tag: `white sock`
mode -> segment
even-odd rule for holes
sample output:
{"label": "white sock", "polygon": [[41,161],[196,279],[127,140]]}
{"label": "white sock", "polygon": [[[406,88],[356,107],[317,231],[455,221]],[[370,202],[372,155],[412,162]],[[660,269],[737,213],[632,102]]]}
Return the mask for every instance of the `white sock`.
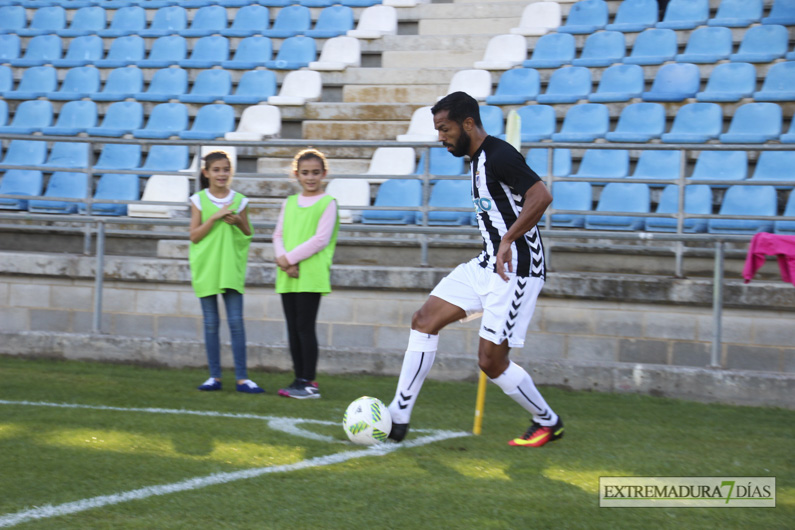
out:
{"label": "white sock", "polygon": [[500,387],[505,394],[509,396],[533,416],[534,421],[544,426],[552,426],[557,422],[558,416],[548,405],[534,384],[528,372],[512,361],[509,366],[500,376],[491,380]]}
{"label": "white sock", "polygon": [[420,332],[415,330],[411,330],[407,351],[404,356],[402,367],[394,399],[388,408],[394,423],[409,423],[412,410],[423,383],[434,361],[438,343],[439,336]]}

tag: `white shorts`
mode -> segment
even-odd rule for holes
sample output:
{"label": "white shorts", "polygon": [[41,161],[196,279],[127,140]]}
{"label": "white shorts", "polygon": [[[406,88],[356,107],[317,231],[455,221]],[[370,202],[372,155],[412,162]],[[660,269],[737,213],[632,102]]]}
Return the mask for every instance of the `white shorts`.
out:
{"label": "white shorts", "polygon": [[544,283],[543,278],[533,277],[518,277],[514,274],[506,272],[509,281],[505,281],[492,270],[481,267],[477,258],[456,267],[452,272],[442,279],[430,294],[461,308],[468,314],[464,320],[469,320],[482,314],[479,336],[496,344],[500,344],[507,339],[510,347],[519,348],[524,346],[525,336],[535,308],[537,299]]}

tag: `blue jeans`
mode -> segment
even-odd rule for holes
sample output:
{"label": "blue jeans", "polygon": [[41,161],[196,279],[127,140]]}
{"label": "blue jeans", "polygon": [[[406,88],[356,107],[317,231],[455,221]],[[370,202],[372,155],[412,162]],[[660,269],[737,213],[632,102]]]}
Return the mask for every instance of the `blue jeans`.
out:
{"label": "blue jeans", "polygon": [[[243,317],[243,294],[228,288],[222,295],[226,307],[227,317],[231,338],[236,380],[247,379],[246,358],[246,340]],[[210,376],[216,378],[221,379],[220,348],[220,336],[219,332],[220,322],[218,307],[218,299],[217,294],[199,298],[202,307],[206,350]]]}

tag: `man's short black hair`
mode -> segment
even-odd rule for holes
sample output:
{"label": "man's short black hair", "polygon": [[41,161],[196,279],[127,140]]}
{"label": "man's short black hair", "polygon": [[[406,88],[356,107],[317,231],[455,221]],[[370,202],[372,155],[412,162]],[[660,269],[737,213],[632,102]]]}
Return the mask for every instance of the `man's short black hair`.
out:
{"label": "man's short black hair", "polygon": [[459,91],[448,94],[437,102],[431,109],[432,114],[435,115],[439,112],[446,110],[448,111],[448,119],[462,125],[466,118],[472,117],[477,127],[482,127],[482,123],[480,115],[479,106],[476,100],[468,94],[462,91]]}

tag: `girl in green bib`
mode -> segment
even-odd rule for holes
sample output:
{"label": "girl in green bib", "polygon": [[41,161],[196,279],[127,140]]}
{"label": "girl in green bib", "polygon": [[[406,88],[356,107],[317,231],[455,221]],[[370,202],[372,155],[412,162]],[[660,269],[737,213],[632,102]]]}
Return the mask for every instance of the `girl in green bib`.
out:
{"label": "girl in green bib", "polygon": [[205,156],[201,176],[201,191],[191,196],[190,253],[189,258],[192,276],[192,286],[202,306],[205,343],[210,374],[210,378],[197,388],[203,391],[222,390],[221,379],[218,295],[223,295],[230,332],[238,393],[264,393],[263,389],[248,378],[246,364],[246,340],[243,316],[243,296],[248,255],[252,232],[248,216],[248,199],[243,195],[232,190],[230,186],[232,178],[231,163],[226,152],[214,151]]}
{"label": "girl in green bib", "polygon": [[320,398],[320,391],[315,380],[318,357],[318,345],[316,333],[316,322],[321,296],[330,293],[330,268],[336,244],[339,221],[336,200],[324,192],[323,182],[328,170],[325,156],[317,150],[307,149],[298,153],[293,160],[293,173],[302,189],[301,193],[288,197],[283,204],[273,236],[274,248],[277,266],[276,292],[281,294],[295,376],[293,383],[278,392],[280,396],[302,399]]}

